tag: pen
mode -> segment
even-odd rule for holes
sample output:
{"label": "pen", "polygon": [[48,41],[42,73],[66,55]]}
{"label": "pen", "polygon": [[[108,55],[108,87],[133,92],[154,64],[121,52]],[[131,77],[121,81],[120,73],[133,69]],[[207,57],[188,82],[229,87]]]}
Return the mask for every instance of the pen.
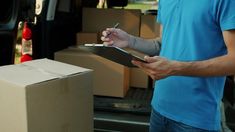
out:
{"label": "pen", "polygon": [[[113,27],[113,28],[117,28],[119,25],[119,23],[116,23]],[[112,33],[110,32],[106,35],[108,36]]]}
{"label": "pen", "polygon": [[119,25],[119,23],[116,23],[113,28],[117,28]]}

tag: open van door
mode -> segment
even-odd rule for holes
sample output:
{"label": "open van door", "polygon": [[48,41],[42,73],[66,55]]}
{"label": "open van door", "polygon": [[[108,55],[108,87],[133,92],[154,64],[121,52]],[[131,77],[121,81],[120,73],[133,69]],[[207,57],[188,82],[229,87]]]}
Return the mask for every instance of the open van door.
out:
{"label": "open van door", "polygon": [[36,13],[37,21],[37,22],[33,29],[33,59],[44,58],[54,59],[54,52],[61,50],[75,44],[76,40],[76,32],[78,32],[81,28],[81,21],[80,0],[36,0],[40,2],[42,2],[42,8],[40,12],[40,14]]}
{"label": "open van door", "polygon": [[34,11],[34,5],[34,0],[7,0],[3,2],[1,2],[0,7],[0,65],[4,65],[11,64],[15,61],[14,60],[15,47],[17,31],[18,23],[20,20],[31,19],[31,17]]}

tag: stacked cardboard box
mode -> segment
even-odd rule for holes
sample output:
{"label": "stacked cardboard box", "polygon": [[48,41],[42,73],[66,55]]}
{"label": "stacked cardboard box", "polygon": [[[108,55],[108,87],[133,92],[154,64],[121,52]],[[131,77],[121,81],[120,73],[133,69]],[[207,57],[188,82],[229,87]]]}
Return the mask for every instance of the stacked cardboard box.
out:
{"label": "stacked cardboard box", "polygon": [[100,43],[99,33],[98,35],[98,33],[94,33],[82,32],[78,32],[76,35],[76,44],[78,45],[82,45],[88,43]]}
{"label": "stacked cardboard box", "polygon": [[149,14],[147,15],[141,15],[141,20],[140,33],[140,37],[147,38],[145,39],[150,39],[155,38],[160,36],[160,23],[159,25],[156,21],[156,15],[153,15]]}
{"label": "stacked cardboard box", "polygon": [[[120,24],[119,28],[133,35],[138,36],[140,35],[141,19],[141,11],[137,9],[100,9],[84,8],[83,11],[83,17],[84,15],[82,29],[87,32],[100,32],[106,28],[108,27],[112,27],[114,24],[118,22]],[[137,68],[130,68],[130,86],[132,87],[147,88],[148,86],[148,77],[144,72]]]}
{"label": "stacked cardboard box", "polygon": [[102,43],[100,39],[100,38],[102,31],[109,27],[112,27],[114,24],[119,23],[119,28],[120,28],[134,35],[139,36],[140,32],[140,19],[141,11],[136,9],[134,10],[130,10],[124,9],[126,10],[120,9],[107,9],[87,8],[83,8],[82,21],[82,31],[78,33],[77,34],[77,45],[79,45],[87,43]]}
{"label": "stacked cardboard box", "polygon": [[[101,43],[100,38],[101,31],[105,30],[107,27],[111,27],[117,22],[120,24],[118,28],[122,29],[127,32],[133,35],[138,36],[145,38],[153,38],[159,35],[159,26],[156,22],[156,16],[152,15],[142,15],[140,10],[136,9],[104,9],[88,8],[84,8],[82,17],[82,32],[77,34],[77,44],[79,45],[87,43]],[[70,64],[74,64],[79,65],[98,70],[99,71],[95,71],[95,83],[94,94],[97,95],[107,96],[124,97],[126,92],[128,89],[126,85],[127,81],[123,82],[123,79],[127,78],[127,73],[121,75],[114,83],[121,83],[115,86],[109,83],[105,83],[101,78],[104,72],[99,72],[105,70],[105,68],[110,66],[111,62],[103,58],[90,54],[79,53],[82,51],[74,51],[73,54],[69,57],[70,51],[62,51],[55,54],[57,60],[65,62],[69,62]],[[130,75],[129,84],[130,87],[147,88],[149,83],[149,79],[148,75],[138,68],[129,68]],[[104,74],[108,76],[107,72],[110,72],[109,76],[113,74],[116,75],[110,68],[107,68],[111,70],[107,70]],[[102,60],[103,67],[99,67],[95,63],[100,64]],[[112,63],[113,67],[121,67],[115,63]],[[126,68],[122,67],[121,70],[123,72]],[[91,60],[94,61],[91,65]],[[78,56],[76,58],[71,56]],[[107,76],[108,81],[110,78]],[[101,85],[101,82],[105,84]],[[64,59],[60,59],[64,57]]]}
{"label": "stacked cardboard box", "polygon": [[93,91],[94,95],[108,96],[117,97],[124,97],[129,88],[129,68],[106,59],[90,53],[80,51],[79,49],[75,48],[69,48],[71,49],[66,49],[55,53],[55,60],[71,64],[88,68],[94,70],[94,80],[93,85],[94,83]]}
{"label": "stacked cardboard box", "polygon": [[85,8],[84,7],[82,17],[83,15],[82,24],[82,31],[85,32],[100,32],[104,30],[109,27],[113,27],[116,23],[119,23],[119,28],[124,30],[129,33],[136,36],[139,36],[140,32],[140,20],[141,10],[137,9],[103,9],[89,8]]}
{"label": "stacked cardboard box", "polygon": [[131,75],[130,82],[130,86],[138,88],[148,88],[149,80],[148,76],[145,72],[138,68],[131,68],[131,72],[130,75],[131,73],[130,77]]}
{"label": "stacked cardboard box", "polygon": [[93,132],[93,107],[92,84],[92,72],[91,70],[62,63],[46,59],[42,59],[40,60],[36,60],[17,65],[12,65],[0,67],[0,105],[0,131],[3,132]]}
{"label": "stacked cardboard box", "polygon": [[[148,88],[149,82],[149,78],[147,74],[139,68],[135,67],[137,68],[130,68],[130,85],[131,87],[142,88]],[[129,53],[133,54],[142,58],[145,58],[143,57],[147,55],[145,54],[132,49],[126,49]]]}

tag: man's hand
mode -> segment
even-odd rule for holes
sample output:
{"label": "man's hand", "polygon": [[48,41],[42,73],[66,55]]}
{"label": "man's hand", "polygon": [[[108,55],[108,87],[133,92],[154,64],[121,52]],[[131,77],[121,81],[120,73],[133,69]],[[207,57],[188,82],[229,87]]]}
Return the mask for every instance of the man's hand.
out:
{"label": "man's hand", "polygon": [[174,61],[170,61],[164,58],[157,56],[151,57],[145,56],[144,60],[149,63],[147,63],[139,62],[141,61],[132,60],[132,63],[140,68],[150,76],[153,80],[157,80],[168,77],[169,76],[173,74],[174,70],[173,70],[175,65],[173,64],[175,63]]}
{"label": "man's hand", "polygon": [[224,39],[227,49],[227,54],[213,58],[207,60],[197,61],[189,61],[185,62],[181,61],[171,61],[161,57],[156,56],[154,57],[145,57],[145,60],[149,63],[144,63],[137,61],[132,61],[133,64],[139,67],[143,70],[153,79],[159,80],[160,79],[170,76],[174,75],[175,76],[198,76],[202,77],[221,76],[234,75],[235,73],[234,66],[235,68],[235,30],[230,30],[228,31],[224,31],[223,33]]}
{"label": "man's hand", "polygon": [[106,30],[102,32],[103,37],[102,35],[101,40],[103,41],[104,45],[110,46],[114,46],[122,48],[127,47],[128,47],[128,46],[130,39],[130,38],[129,34],[124,31],[120,29],[112,28],[107,28]]}

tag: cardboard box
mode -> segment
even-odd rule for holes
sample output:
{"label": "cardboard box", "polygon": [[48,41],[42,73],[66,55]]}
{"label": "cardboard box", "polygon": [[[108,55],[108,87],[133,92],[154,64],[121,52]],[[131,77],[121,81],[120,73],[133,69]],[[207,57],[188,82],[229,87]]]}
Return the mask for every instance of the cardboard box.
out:
{"label": "cardboard box", "polygon": [[78,45],[82,45],[88,43],[99,43],[102,42],[98,40],[100,40],[98,33],[92,33],[82,32],[78,32],[76,35],[76,44]]}
{"label": "cardboard box", "polygon": [[92,84],[92,74],[91,70],[62,63],[46,59],[40,59],[16,65],[11,65],[0,67],[0,114],[0,131],[3,132],[93,132],[93,107]]}
{"label": "cardboard box", "polygon": [[131,68],[130,73],[130,85],[131,87],[142,88],[148,88],[149,80],[149,79],[148,75],[139,68]]}
{"label": "cardboard box", "polygon": [[[147,74],[139,68],[130,68],[130,85],[131,87],[142,88],[148,88],[149,84],[149,78]],[[144,54],[135,50],[131,49],[127,48],[129,49],[125,49],[130,53],[136,55],[142,58],[144,58],[145,55],[146,57],[146,54]]]}
{"label": "cardboard box", "polygon": [[71,64],[88,68],[94,70],[94,80],[93,85],[94,83],[93,91],[94,95],[108,96],[115,97],[124,97],[126,94],[129,88],[129,68],[106,59],[96,55],[78,50],[79,49],[66,49],[55,53],[55,60]]}
{"label": "cardboard box", "polygon": [[107,9],[87,8],[83,8],[82,21],[82,31],[85,32],[100,32],[104,30],[109,27],[113,27],[117,22],[119,23],[119,27],[118,28],[122,29],[127,32],[133,35],[138,36],[140,35],[140,20],[141,10],[137,9]]}
{"label": "cardboard box", "polygon": [[141,20],[140,33],[140,37],[147,38],[145,39],[150,39],[155,38],[160,36],[160,24],[158,24],[156,19],[156,15],[152,15],[148,14],[150,15],[141,15]]}

